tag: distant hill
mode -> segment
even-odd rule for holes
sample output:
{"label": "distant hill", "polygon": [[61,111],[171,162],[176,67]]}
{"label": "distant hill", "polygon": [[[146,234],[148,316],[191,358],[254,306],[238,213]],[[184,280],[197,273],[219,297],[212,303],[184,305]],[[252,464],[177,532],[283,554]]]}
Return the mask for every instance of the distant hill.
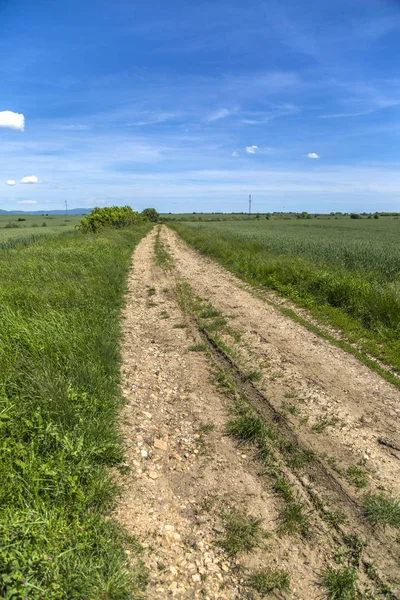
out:
{"label": "distant hill", "polygon": [[[31,214],[44,215],[42,214],[51,215],[64,215],[66,210],[49,210],[29,211],[15,210],[9,211],[0,209],[0,214]],[[75,208],[73,209],[68,209],[68,215],[85,215],[90,213],[92,209],[82,208]]]}

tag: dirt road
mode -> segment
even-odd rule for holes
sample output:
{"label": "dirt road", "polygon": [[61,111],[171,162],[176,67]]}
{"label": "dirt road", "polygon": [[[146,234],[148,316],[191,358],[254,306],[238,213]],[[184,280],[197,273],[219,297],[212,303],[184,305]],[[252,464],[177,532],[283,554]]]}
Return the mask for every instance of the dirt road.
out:
{"label": "dirt road", "polygon": [[[400,446],[396,425],[400,414],[399,391],[349,355],[306,330],[257,297],[245,284],[211,261],[191,250],[174,232],[163,226],[159,235],[154,229],[136,249],[125,308],[122,383],[126,400],[121,427],[128,447],[127,464],[131,469],[116,517],[145,547],[144,561],[151,574],[146,598],[210,599],[261,598],[267,591],[275,597],[309,600],[328,594],[323,573],[327,567],[356,569],[363,598],[398,598],[399,591],[394,576],[398,570],[399,543],[394,530],[370,527],[361,508],[366,492],[400,493],[400,452],[377,441],[384,438]],[[261,461],[258,445],[244,444],[225,434],[238,398],[268,427],[275,427],[284,438],[273,450],[274,463]],[[296,503],[304,507],[307,525],[289,535],[281,526],[285,515]],[[250,549],[239,545],[252,530]],[[290,576],[290,589],[283,583],[282,570]],[[163,264],[157,249],[173,259]],[[282,481],[290,483],[291,494],[282,491]],[[279,585],[270,582],[277,573],[282,574]],[[355,559],[355,538],[360,541]]]}

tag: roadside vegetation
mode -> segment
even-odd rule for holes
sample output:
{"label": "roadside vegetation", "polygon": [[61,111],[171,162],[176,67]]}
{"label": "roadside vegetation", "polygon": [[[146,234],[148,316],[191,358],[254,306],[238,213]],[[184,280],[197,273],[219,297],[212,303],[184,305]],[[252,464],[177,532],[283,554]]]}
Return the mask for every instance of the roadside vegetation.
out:
{"label": "roadside vegetation", "polygon": [[[123,454],[117,431],[117,422],[120,399],[119,388],[119,321],[132,250],[151,225],[142,225],[134,229],[106,230],[95,236],[76,233],[39,241],[29,247],[0,252],[0,310],[2,322],[0,340],[0,596],[9,599],[42,598],[48,600],[140,598],[147,579],[146,571],[140,561],[140,548],[135,539],[128,539],[108,517],[117,491],[108,469],[120,465]],[[129,570],[125,545],[130,547],[132,562]]]}
{"label": "roadside vegetation", "polygon": [[191,223],[173,223],[173,227],[188,243],[201,252],[214,258],[231,271],[250,284],[275,290],[298,305],[307,309],[322,322],[342,331],[350,342],[356,343],[358,347],[400,371],[400,281],[399,277],[400,269],[399,220],[395,218],[369,219],[356,220],[343,217],[339,219],[323,219],[268,220]]}

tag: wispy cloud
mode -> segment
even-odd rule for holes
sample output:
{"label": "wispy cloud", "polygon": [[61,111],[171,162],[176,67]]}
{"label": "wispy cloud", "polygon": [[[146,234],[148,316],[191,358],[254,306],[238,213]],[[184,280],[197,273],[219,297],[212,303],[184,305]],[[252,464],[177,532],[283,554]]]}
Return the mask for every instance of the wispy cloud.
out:
{"label": "wispy cloud", "polygon": [[14,180],[9,179],[9,180],[6,181],[6,184],[10,186],[12,186],[16,185],[16,181]]}
{"label": "wispy cloud", "polygon": [[15,203],[20,204],[37,204],[37,201],[35,200],[20,200],[22,201],[18,201]]}
{"label": "wispy cloud", "polygon": [[251,146],[247,146],[246,148],[246,152],[250,154],[255,154],[258,149],[258,147],[257,145],[253,145]]}
{"label": "wispy cloud", "polygon": [[128,122],[125,124],[129,127],[142,127],[164,123],[174,120],[181,117],[181,113],[171,112],[150,112],[148,113],[143,113],[137,116],[137,120]]}
{"label": "wispy cloud", "polygon": [[236,112],[225,108],[223,108],[208,116],[206,120],[209,122],[213,122],[218,121],[222,119],[224,119],[230,116]]}
{"label": "wispy cloud", "polygon": [[318,159],[319,157],[319,155],[318,154],[314,152],[311,152],[307,154],[307,157],[311,159]]}
{"label": "wispy cloud", "polygon": [[24,131],[25,123],[25,118],[23,114],[15,113],[16,112],[6,110],[0,112],[0,127],[5,128],[9,128],[15,130]]}
{"label": "wispy cloud", "polygon": [[32,176],[26,176],[21,179],[20,183],[23,184],[36,184],[39,182],[38,178],[34,175],[30,175]]}
{"label": "wispy cloud", "polygon": [[67,124],[65,125],[60,125],[56,126],[56,129],[68,131],[77,131],[77,132],[90,130],[90,126],[89,125],[81,124]]}
{"label": "wispy cloud", "polygon": [[232,156],[234,157],[238,157],[239,155],[237,151],[233,151],[235,152],[232,152]]}

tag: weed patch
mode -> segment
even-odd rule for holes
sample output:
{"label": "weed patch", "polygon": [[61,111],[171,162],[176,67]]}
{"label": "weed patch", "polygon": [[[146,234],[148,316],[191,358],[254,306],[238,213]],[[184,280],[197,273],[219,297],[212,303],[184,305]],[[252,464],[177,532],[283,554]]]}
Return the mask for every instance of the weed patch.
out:
{"label": "weed patch", "polygon": [[329,568],[323,573],[322,584],[326,590],[329,600],[356,600],[357,596],[357,583],[358,577],[356,569],[352,567],[344,567],[337,569]]}
{"label": "weed patch", "polygon": [[367,518],[372,525],[377,526],[389,526],[400,530],[400,499],[385,496],[382,492],[378,494],[370,494],[365,498],[364,505],[364,510]]}
{"label": "weed patch", "polygon": [[222,517],[224,532],[217,544],[226,551],[229,556],[234,556],[241,552],[249,552],[259,545],[262,539],[261,520],[255,518],[235,510],[225,514]]}
{"label": "weed patch", "polygon": [[250,576],[249,585],[255,589],[259,593],[265,597],[274,591],[289,591],[290,587],[290,578],[287,572],[281,569],[275,569],[268,567],[263,569],[256,571]]}

